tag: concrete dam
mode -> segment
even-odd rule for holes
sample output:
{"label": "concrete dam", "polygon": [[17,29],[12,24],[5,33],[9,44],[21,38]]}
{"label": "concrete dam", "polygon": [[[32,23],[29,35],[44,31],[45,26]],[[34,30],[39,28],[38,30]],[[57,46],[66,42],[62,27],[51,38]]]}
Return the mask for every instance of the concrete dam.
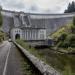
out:
{"label": "concrete dam", "polygon": [[[9,34],[11,29],[14,28],[14,21],[12,20],[14,20],[13,16],[17,14],[20,15],[18,14],[23,14],[29,16],[29,17],[27,21],[26,19],[25,22],[26,20],[28,24],[28,20],[29,20],[29,21],[31,25],[31,27],[35,27],[36,29],[36,27],[41,28],[45,28],[47,33],[47,35],[49,35],[60,28],[61,27],[67,24],[72,21],[72,20],[75,15],[75,13],[67,14],[41,14],[29,13],[19,12],[4,10],[1,11],[3,18],[3,26],[2,27],[3,31]],[[18,17],[19,18],[19,22],[22,23],[20,18]],[[22,27],[22,24],[21,26],[17,25],[17,27]]]}

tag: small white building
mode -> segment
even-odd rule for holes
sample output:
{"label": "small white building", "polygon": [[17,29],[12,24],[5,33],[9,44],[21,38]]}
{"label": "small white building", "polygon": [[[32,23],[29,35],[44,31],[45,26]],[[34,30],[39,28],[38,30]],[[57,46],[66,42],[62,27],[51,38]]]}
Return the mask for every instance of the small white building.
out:
{"label": "small white building", "polygon": [[[24,13],[16,13],[16,14],[14,14],[14,16],[13,16],[13,22],[15,22],[13,23],[13,26],[10,31],[11,39],[14,40],[16,39],[19,38],[19,39],[27,40],[27,41],[35,40],[36,41],[36,40],[46,40],[46,29],[45,26],[43,25],[43,28],[42,25],[44,21],[43,21],[40,23],[40,19],[37,18],[34,18],[32,16]],[[37,22],[37,21],[39,21]],[[39,22],[39,23],[38,23]]]}

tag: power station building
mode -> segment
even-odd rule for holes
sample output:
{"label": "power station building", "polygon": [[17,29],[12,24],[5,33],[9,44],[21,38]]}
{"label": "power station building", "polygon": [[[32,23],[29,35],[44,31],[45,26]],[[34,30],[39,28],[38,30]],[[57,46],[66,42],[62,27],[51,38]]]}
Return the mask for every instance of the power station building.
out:
{"label": "power station building", "polygon": [[[14,14],[6,13],[7,12],[3,12],[1,13],[9,16],[10,16],[10,20],[7,21],[13,20],[12,21],[10,27],[9,25],[10,29],[9,27],[9,33],[12,40],[14,40],[18,38],[21,39],[30,41],[28,40],[46,40],[46,32],[45,23],[42,22],[44,22],[42,18],[38,19],[40,18],[36,17],[36,15],[24,14],[26,13],[21,12],[15,13],[14,11]],[[45,25],[42,25],[43,24]]]}

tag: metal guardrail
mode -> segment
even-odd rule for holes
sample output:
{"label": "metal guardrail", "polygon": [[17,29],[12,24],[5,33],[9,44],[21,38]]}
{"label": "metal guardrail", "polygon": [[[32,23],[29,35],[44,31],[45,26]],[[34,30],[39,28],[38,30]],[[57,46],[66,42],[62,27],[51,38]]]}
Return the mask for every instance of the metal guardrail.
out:
{"label": "metal guardrail", "polygon": [[43,75],[63,75],[61,73],[57,71],[53,68],[50,66],[46,64],[42,61],[38,59],[38,58],[31,54],[25,49],[15,42],[13,43],[23,52],[21,53],[25,53],[24,54],[33,64]]}

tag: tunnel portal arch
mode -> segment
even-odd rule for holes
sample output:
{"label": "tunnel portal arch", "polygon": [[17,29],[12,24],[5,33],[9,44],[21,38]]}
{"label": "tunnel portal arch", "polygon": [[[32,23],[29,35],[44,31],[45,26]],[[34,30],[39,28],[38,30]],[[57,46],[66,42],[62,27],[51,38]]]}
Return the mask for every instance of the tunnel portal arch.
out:
{"label": "tunnel portal arch", "polygon": [[15,37],[15,39],[20,39],[20,34],[16,34]]}

